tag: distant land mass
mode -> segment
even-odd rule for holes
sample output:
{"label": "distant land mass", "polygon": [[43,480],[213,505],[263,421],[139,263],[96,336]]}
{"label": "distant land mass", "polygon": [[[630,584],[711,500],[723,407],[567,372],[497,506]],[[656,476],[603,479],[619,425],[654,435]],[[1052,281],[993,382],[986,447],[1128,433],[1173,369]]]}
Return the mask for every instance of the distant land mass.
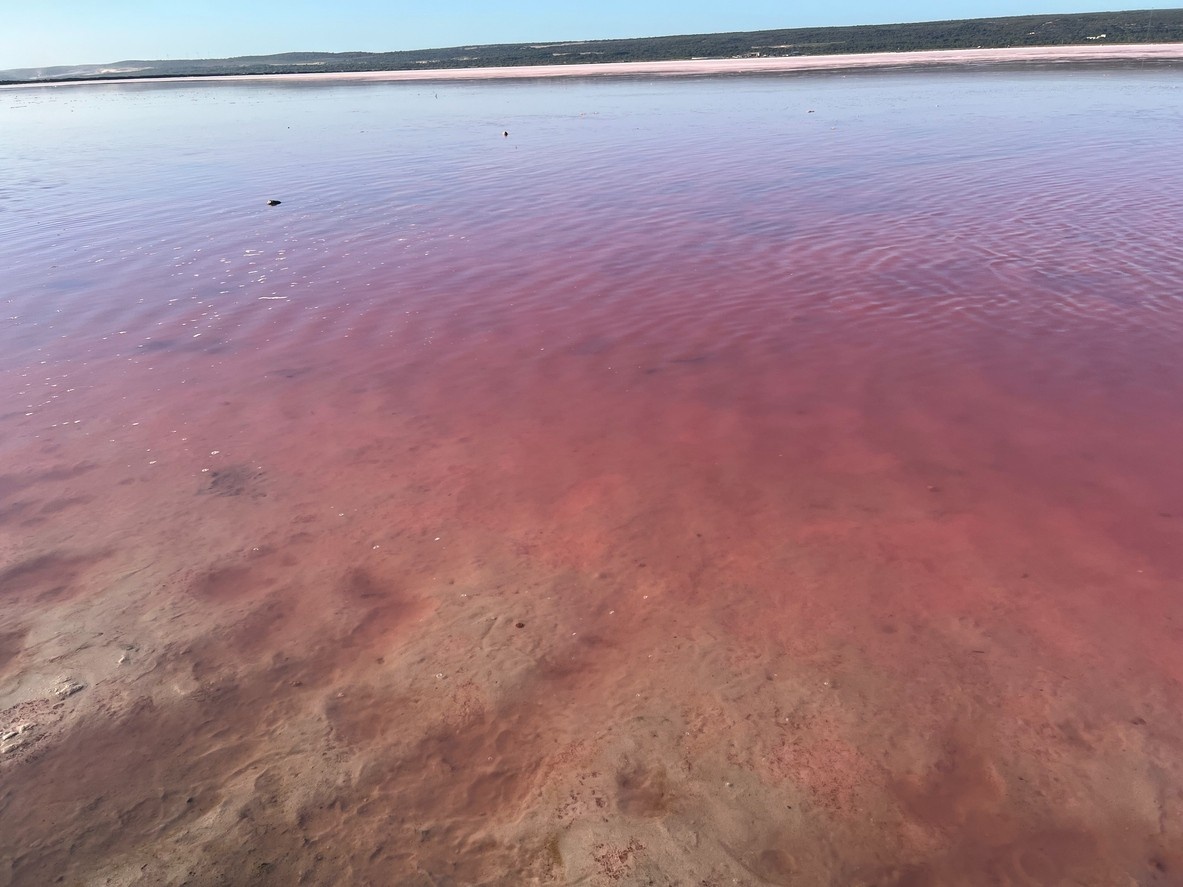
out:
{"label": "distant land mass", "polygon": [[734,58],[776,57],[987,48],[1183,42],[1183,8],[1115,12],[1023,16],[895,24],[810,28],[621,39],[519,44],[501,44],[387,52],[296,52],[222,59],[130,60],[109,63],[0,70],[0,82],[13,83],[155,77],[215,76],[294,73],[391,71]]}

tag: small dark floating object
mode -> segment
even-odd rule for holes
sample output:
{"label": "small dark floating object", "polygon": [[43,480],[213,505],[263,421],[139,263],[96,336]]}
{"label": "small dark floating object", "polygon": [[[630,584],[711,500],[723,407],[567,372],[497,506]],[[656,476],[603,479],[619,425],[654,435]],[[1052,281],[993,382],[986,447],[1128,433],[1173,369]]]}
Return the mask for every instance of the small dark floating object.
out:
{"label": "small dark floating object", "polygon": [[503,131],[503,137],[508,137],[509,134],[508,131]]}
{"label": "small dark floating object", "polygon": [[281,201],[276,199],[270,199],[266,202],[268,206],[276,206],[281,204]]}

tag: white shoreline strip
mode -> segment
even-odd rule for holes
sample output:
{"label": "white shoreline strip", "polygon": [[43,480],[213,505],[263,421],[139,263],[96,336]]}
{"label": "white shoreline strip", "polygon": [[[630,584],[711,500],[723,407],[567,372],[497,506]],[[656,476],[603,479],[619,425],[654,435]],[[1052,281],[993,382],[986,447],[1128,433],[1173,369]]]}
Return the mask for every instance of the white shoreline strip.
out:
{"label": "white shoreline strip", "polygon": [[165,77],[137,77],[67,81],[41,81],[6,85],[0,88],[10,88],[156,82],[233,82],[434,81],[640,75],[698,75],[937,66],[948,65],[1047,62],[1163,60],[1183,62],[1183,43],[1032,47],[753,58],[704,59],[666,61],[411,70],[379,72],[337,72]]}

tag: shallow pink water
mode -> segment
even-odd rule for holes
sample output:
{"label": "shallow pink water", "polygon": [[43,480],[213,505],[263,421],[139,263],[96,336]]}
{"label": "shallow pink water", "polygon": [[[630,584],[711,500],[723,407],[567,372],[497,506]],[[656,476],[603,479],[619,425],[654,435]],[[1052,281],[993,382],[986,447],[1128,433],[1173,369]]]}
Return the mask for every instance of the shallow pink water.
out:
{"label": "shallow pink water", "polygon": [[[328,883],[498,883],[1168,884],[1181,878],[1183,469],[1183,271],[1179,80],[1174,70],[1116,69],[447,85],[101,87],[1,93],[0,284],[0,730],[29,724],[0,759],[1,884],[120,876],[129,883]],[[52,708],[62,679],[85,685]]]}

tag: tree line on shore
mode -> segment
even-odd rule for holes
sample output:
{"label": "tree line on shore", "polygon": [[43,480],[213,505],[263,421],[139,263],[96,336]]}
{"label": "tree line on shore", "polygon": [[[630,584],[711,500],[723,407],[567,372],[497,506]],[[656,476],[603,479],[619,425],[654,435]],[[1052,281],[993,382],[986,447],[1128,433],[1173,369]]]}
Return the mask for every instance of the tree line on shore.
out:
{"label": "tree line on shore", "polygon": [[1009,17],[896,24],[809,28],[539,44],[504,44],[388,52],[300,52],[222,59],[131,61],[0,72],[4,82],[132,77],[201,76],[314,72],[357,72],[672,60],[703,58],[772,57],[982,48],[1183,42],[1183,9]]}

